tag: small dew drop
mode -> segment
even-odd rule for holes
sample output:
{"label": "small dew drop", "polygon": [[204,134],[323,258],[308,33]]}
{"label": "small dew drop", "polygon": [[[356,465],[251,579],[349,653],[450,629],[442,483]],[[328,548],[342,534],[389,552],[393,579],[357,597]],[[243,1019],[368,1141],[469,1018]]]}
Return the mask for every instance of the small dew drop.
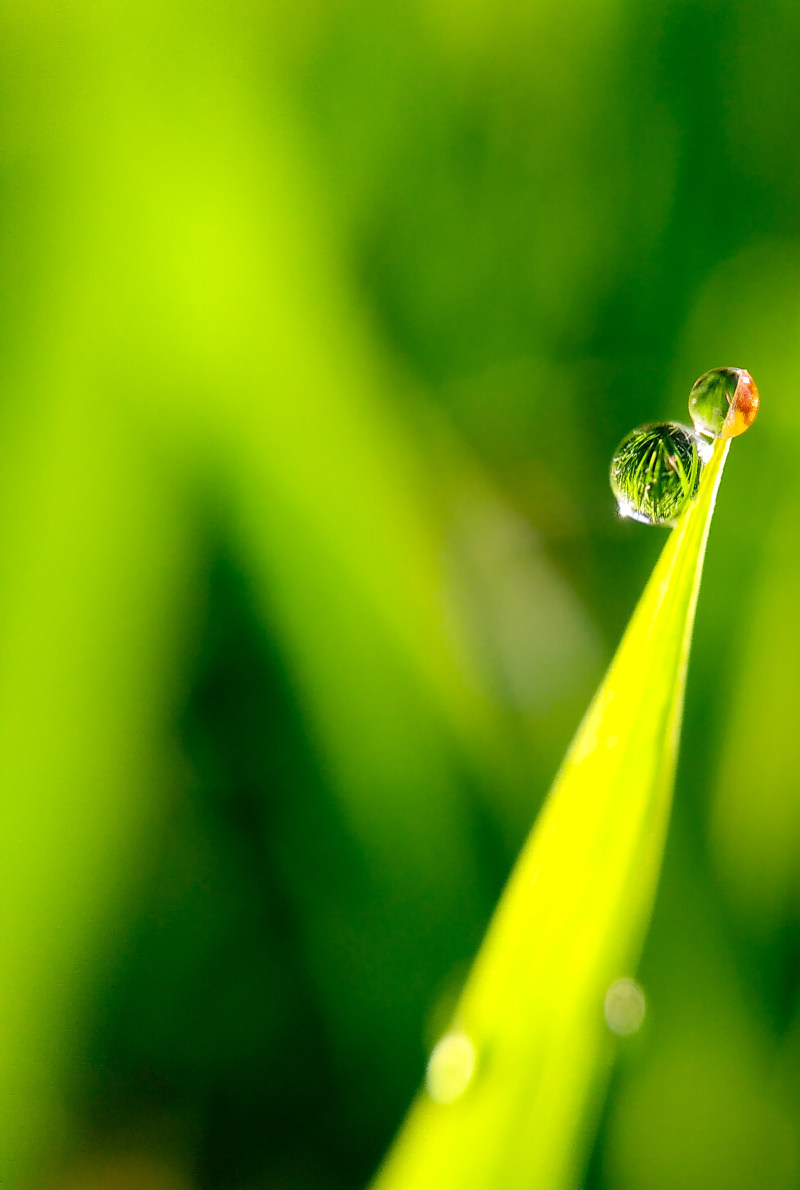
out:
{"label": "small dew drop", "polygon": [[473,1042],[464,1032],[455,1030],[445,1035],[434,1048],[429,1059],[426,1072],[426,1088],[429,1095],[435,1102],[445,1105],[452,1103],[462,1095],[469,1085],[475,1072],[477,1058]]}
{"label": "small dew drop", "polygon": [[720,438],[727,439],[738,436],[747,430],[756,418],[759,406],[759,392],[751,376],[745,369],[730,367],[710,369],[699,377],[691,389],[689,400],[689,410],[696,432],[709,438]]}
{"label": "small dew drop", "polygon": [[629,1036],[637,1032],[643,1021],[645,1013],[645,997],[642,988],[633,979],[625,977],[617,980],[608,988],[604,1002],[604,1013],[608,1028],[618,1036]]}
{"label": "small dew drop", "polygon": [[617,501],[620,516],[655,525],[671,524],[697,494],[703,463],[699,453],[697,436],[689,427],[673,422],[650,424],[637,428],[626,436],[619,445],[612,459],[610,474],[611,487]]}

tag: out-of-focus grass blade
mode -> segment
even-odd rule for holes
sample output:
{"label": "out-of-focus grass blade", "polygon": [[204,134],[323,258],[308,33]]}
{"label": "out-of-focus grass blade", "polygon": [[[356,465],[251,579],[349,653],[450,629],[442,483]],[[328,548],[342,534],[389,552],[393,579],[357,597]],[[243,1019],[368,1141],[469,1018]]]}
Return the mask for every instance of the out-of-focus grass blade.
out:
{"label": "out-of-focus grass blade", "polygon": [[610,984],[634,965],[651,910],[671,801],[691,635],[707,537],[728,444],[719,441],[703,476],[697,500],[682,516],[668,540],[608,672],[570,748],[546,804],[513,873],[455,1013],[451,1029],[434,1052],[428,1080],[376,1182],[375,1190],[493,1190],[497,1187],[554,1190],[574,1184],[579,1175],[593,1105],[611,1056],[611,1039],[604,1022],[604,997]]}

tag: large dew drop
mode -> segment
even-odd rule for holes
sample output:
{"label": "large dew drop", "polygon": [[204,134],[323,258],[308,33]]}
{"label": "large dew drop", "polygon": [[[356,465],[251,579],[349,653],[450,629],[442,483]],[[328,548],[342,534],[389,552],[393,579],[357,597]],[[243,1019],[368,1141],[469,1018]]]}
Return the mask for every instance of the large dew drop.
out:
{"label": "large dew drop", "polygon": [[610,481],[621,516],[656,525],[671,524],[697,494],[702,466],[697,437],[689,427],[673,422],[644,425],[628,434],[622,441],[612,459]]}
{"label": "large dew drop", "polygon": [[707,371],[695,383],[689,396],[689,410],[696,432],[710,438],[728,439],[742,434],[755,420],[759,405],[759,394],[753,379],[746,370],[732,367],[723,367]]}

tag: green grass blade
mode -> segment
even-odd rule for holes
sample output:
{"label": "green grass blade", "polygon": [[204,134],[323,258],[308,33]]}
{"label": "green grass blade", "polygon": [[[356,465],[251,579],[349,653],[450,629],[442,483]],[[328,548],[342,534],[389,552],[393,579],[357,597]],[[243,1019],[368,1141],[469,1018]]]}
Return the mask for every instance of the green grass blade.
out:
{"label": "green grass blade", "polygon": [[570,748],[547,801],[511,877],[459,1003],[452,1024],[452,1066],[438,1103],[421,1091],[375,1185],[375,1190],[516,1190],[557,1190],[574,1184],[580,1174],[592,1113],[613,1049],[602,1011],[607,987],[635,964],[650,914],[669,815],[692,630],[708,531],[729,443],[718,441],[703,476],[698,496],[673,529],[606,676]]}

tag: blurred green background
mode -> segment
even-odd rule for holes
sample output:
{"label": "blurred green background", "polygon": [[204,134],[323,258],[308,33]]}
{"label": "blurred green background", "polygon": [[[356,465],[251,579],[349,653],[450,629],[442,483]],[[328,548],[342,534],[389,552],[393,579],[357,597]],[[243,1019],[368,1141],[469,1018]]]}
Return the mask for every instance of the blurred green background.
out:
{"label": "blurred green background", "polygon": [[689,387],[700,372],[720,364],[750,368],[762,392],[761,420],[732,450],[718,505],[699,608],[674,817],[657,908],[639,974],[648,1005],[642,1031],[623,1041],[584,1183],[591,1190],[779,1190],[800,1185],[800,579],[800,9],[784,0],[577,0],[429,0],[250,2],[8,0],[0,15],[0,855],[5,926],[0,1071],[6,1185],[54,1190],[347,1190],[365,1185],[398,1127],[502,884],[666,536],[616,519],[606,473],[616,441],[641,421],[685,417]]}

